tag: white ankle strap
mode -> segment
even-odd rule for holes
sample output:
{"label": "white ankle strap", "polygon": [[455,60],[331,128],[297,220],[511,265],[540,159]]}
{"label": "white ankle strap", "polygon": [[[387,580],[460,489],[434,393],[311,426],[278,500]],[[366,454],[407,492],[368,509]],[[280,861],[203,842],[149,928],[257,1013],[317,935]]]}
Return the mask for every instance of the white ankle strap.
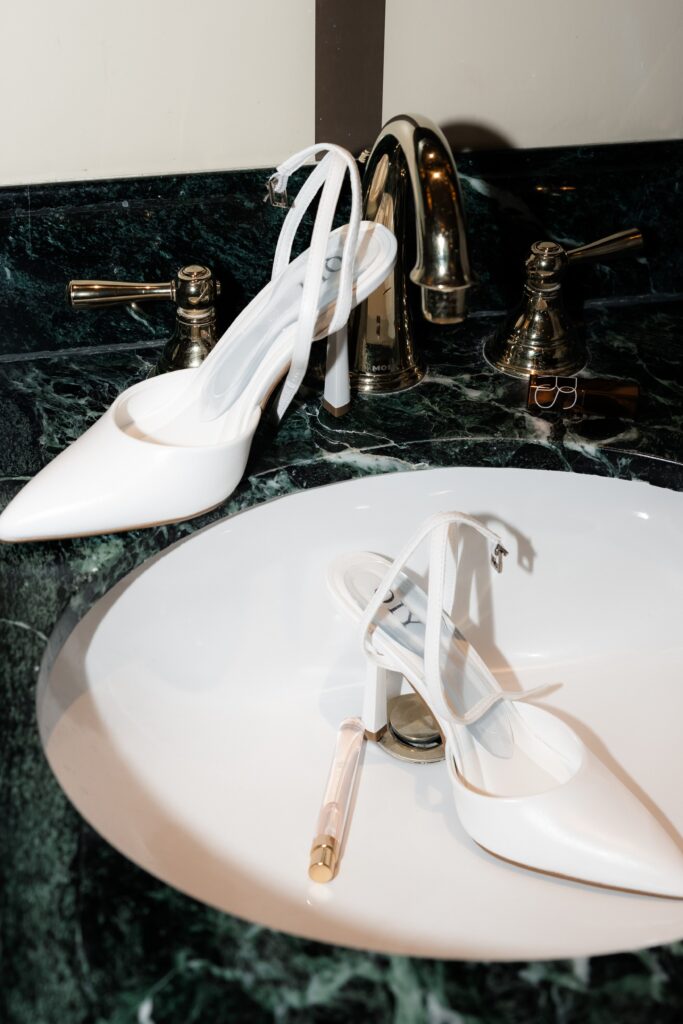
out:
{"label": "white ankle strap", "polygon": [[507,553],[501,542],[500,537],[475,518],[461,512],[444,512],[433,515],[424,521],[389,567],[362,616],[360,624],[362,642],[366,654],[381,661],[381,657],[372,643],[372,634],[376,626],[374,620],[380,608],[389,595],[399,575],[422,542],[431,535],[427,609],[425,632],[424,659],[425,681],[428,693],[428,702],[435,713],[444,721],[454,721],[462,725],[471,725],[479,719],[494,705],[500,701],[517,701],[548,688],[544,686],[521,692],[496,691],[483,698],[463,715],[445,702],[441,678],[440,657],[447,561],[449,552],[448,533],[452,524],[469,526],[488,539],[491,546],[491,563],[497,571],[501,571],[503,558]]}
{"label": "white ankle strap", "polygon": [[[361,205],[360,177],[353,157],[341,147],[330,145],[314,145],[292,156],[280,166],[270,180],[271,194],[284,192],[289,176],[316,152],[325,152],[326,156],[307,178],[284,222],[277,245],[273,266],[273,287],[263,290],[238,317],[242,331],[251,329],[262,315],[264,306],[272,300],[282,282],[285,289],[289,287],[285,272],[290,263],[293,240],[304,214],[322,187],[323,192],[315,222],[296,322],[291,367],[277,404],[277,414],[281,417],[302,381],[307,365],[319,310],[319,302],[325,268],[328,239],[345,173],[349,171],[351,179],[351,216],[341,254],[342,263],[337,275],[339,289],[333,317],[328,329],[331,335],[342,328],[348,319],[353,299],[354,268],[360,227]],[[204,419],[213,419],[223,414],[236,400],[239,390],[254,371],[247,360],[238,361],[239,372],[235,379],[233,349],[229,346],[218,344],[196,371],[195,383],[201,396]],[[286,292],[288,306],[297,299]]]}
{"label": "white ankle strap", "polygon": [[327,244],[345,175],[348,170],[351,183],[351,214],[342,253],[342,263],[339,274],[339,291],[329,329],[330,334],[341,328],[347,321],[351,311],[354,270],[361,216],[361,184],[357,167],[352,155],[341,147],[330,144],[315,144],[295,154],[278,167],[271,179],[273,190],[284,193],[289,176],[315,154],[323,151],[327,154],[306,181],[289,211],[281,232],[274,259],[272,277],[277,278],[290,262],[293,241],[305,212],[322,186],[322,191],[313,230],[290,368],[278,400],[276,414],[281,417],[301,385],[307,366],[319,311],[318,304],[323,281]]}
{"label": "white ankle strap", "polygon": [[[356,250],[362,200],[360,178],[355,161],[349,152],[341,147],[331,144],[315,144],[295,154],[277,168],[269,181],[269,186],[276,192],[285,194],[288,178],[316,153],[325,152],[326,156],[311,173],[301,188],[290,208],[280,233],[273,262],[271,278],[275,278],[284,271],[291,260],[291,248],[300,223],[308,208],[328,176],[332,163],[341,160],[349,171],[351,188],[351,207],[350,226],[355,228],[355,245],[353,236],[347,239],[348,249],[343,250],[345,255]],[[347,285],[350,292],[350,282],[342,280],[340,291]],[[351,280],[353,268],[352,264],[347,273]],[[344,325],[345,320],[336,325],[335,330]]]}
{"label": "white ankle strap", "polygon": [[[361,635],[365,643],[372,628],[374,618],[400,573],[406,566],[410,558],[425,539],[440,527],[445,527],[447,532],[449,526],[456,523],[470,526],[489,539],[491,546],[491,557],[498,571],[500,571],[498,559],[502,554],[507,554],[500,541],[500,537],[475,518],[464,513],[452,511],[433,514],[425,520],[392,562],[362,616],[360,623]],[[430,578],[431,576],[431,555],[430,557]]]}

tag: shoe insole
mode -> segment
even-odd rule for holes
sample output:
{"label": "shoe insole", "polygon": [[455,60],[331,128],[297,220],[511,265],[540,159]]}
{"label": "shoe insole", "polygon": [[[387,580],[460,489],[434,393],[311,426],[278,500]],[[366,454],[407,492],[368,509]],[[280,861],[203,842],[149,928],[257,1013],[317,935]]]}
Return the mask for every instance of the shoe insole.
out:
{"label": "shoe insole", "polygon": [[[287,367],[295,337],[294,330],[299,314],[308,261],[306,251],[290,264],[280,277],[269,284],[237,318],[194,374],[191,387],[175,407],[138,411],[131,402],[131,423],[125,427],[131,435],[159,443],[189,446],[219,443],[238,436],[250,420],[252,411],[272,390]],[[315,327],[315,338],[325,337],[333,315],[346,230],[342,227],[330,235],[318,304],[320,312]],[[377,268],[386,262],[385,244],[372,225],[362,223],[357,253],[353,304],[366,296],[370,285],[376,286]]]}

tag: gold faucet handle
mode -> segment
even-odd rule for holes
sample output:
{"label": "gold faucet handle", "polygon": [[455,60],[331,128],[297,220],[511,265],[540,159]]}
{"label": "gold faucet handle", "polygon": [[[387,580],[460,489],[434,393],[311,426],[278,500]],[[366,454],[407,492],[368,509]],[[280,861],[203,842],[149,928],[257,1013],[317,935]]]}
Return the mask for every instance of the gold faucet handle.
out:
{"label": "gold faucet handle", "polygon": [[562,274],[568,263],[574,263],[608,259],[629,252],[640,250],[643,246],[643,236],[638,228],[630,228],[569,250],[552,241],[538,241],[533,243],[526,265],[528,282],[535,288],[545,291],[558,291]]}
{"label": "gold faucet handle", "polygon": [[174,300],[174,282],[154,283],[140,283],[100,280],[71,280],[67,286],[67,301],[74,308],[93,308],[151,300]]}
{"label": "gold faucet handle", "polygon": [[67,301],[74,308],[94,308],[156,300],[168,300],[176,302],[180,313],[186,316],[206,313],[212,308],[216,298],[220,293],[220,285],[206,266],[196,264],[181,267],[173,281],[159,283],[88,280],[71,280],[67,286]]}
{"label": "gold faucet handle", "polygon": [[633,227],[613,234],[570,250],[566,251],[567,260],[572,263],[587,260],[596,260],[608,258],[630,251],[639,250],[643,247],[643,236],[638,228]]}
{"label": "gold faucet handle", "polygon": [[173,281],[158,283],[86,280],[71,280],[66,287],[67,300],[72,307],[89,309],[157,300],[170,300],[176,302],[176,323],[174,332],[164,349],[157,368],[158,372],[198,366],[217,342],[217,330],[215,301],[220,292],[220,285],[208,268],[197,263],[181,267]]}
{"label": "gold faucet handle", "polygon": [[485,342],[484,356],[493,367],[511,376],[526,378],[538,375],[557,377],[573,377],[586,363],[585,345],[565,314],[561,294],[563,273],[569,263],[604,259],[643,248],[643,236],[638,228],[630,228],[570,250],[553,241],[538,241],[533,244],[526,265],[525,294],[521,309],[514,313],[513,322],[507,324]]}

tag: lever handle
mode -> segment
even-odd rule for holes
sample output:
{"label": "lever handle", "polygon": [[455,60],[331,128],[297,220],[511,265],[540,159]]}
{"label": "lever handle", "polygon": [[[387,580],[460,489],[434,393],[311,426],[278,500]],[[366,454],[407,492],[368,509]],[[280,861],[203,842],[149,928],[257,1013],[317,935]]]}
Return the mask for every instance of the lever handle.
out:
{"label": "lever handle", "polygon": [[213,276],[210,269],[200,264],[191,264],[180,268],[173,281],[160,283],[140,283],[113,281],[73,280],[67,286],[67,301],[75,308],[95,308],[151,300],[171,300],[176,302],[179,316],[194,319],[214,314],[213,304],[220,293],[220,284]]}
{"label": "lever handle", "polygon": [[632,250],[640,250],[643,245],[643,237],[639,229],[634,228],[624,230],[570,250],[566,251],[566,257],[572,263],[581,261],[602,259],[617,255]]}
{"label": "lever handle", "polygon": [[118,304],[154,300],[173,300],[175,295],[174,282],[156,283],[138,283],[114,281],[82,280],[71,280],[67,286],[67,300],[73,308],[89,308],[110,306]]}
{"label": "lever handle", "polygon": [[512,376],[527,377],[531,374],[558,376],[571,376],[585,365],[585,348],[564,313],[561,296],[562,277],[568,263],[601,259],[640,249],[644,243],[642,235],[638,228],[630,228],[568,251],[554,241],[536,241],[525,264],[527,277],[522,308],[514,314],[514,322],[489,339],[485,345],[485,357],[494,367]]}
{"label": "lever handle", "polygon": [[198,366],[217,342],[217,329],[215,301],[220,292],[220,283],[214,278],[210,269],[200,264],[190,264],[180,268],[172,281],[156,283],[97,280],[73,280],[68,283],[66,291],[67,300],[73,308],[97,308],[143,301],[160,300],[173,300],[176,304],[176,323],[173,335],[167,344],[157,367],[157,372]]}

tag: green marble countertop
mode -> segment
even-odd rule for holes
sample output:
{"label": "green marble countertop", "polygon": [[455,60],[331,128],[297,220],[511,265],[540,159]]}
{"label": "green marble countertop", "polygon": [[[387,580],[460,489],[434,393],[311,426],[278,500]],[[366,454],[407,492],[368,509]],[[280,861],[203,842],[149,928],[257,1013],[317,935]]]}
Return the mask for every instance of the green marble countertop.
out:
{"label": "green marble countertop", "polygon": [[[298,398],[277,432],[265,421],[257,433],[244,481],[223,507],[193,522],[103,537],[0,548],[0,1024],[346,1024],[523,1024],[679,1023],[683,1015],[683,943],[606,957],[556,962],[489,964],[408,959],[321,945],[247,924],[187,898],[134,866],[93,832],[64,797],[43,756],[35,719],[35,681],[79,616],[120,578],[152,554],[218,518],[295,490],[364,475],[439,465],[514,466],[611,475],[683,490],[683,310],[680,292],[682,257],[676,216],[680,193],[683,142],[459,156],[473,260],[479,280],[470,319],[459,328],[422,330],[420,340],[430,371],[417,388],[399,395],[357,399],[341,421],[320,412],[316,397]],[[76,316],[62,305],[63,284],[71,277],[168,278],[182,262],[211,262],[223,284],[223,322],[262,285],[281,220],[262,203],[263,173],[226,174],[0,189],[0,508],[47,461],[93,422],[120,390],[146,374],[173,320],[170,309],[156,318],[117,310]],[[493,372],[481,358],[481,343],[520,294],[522,264],[530,242],[544,237],[576,245],[635,223],[643,229],[649,242],[648,257],[576,272],[570,289],[583,306],[592,375],[637,378],[644,392],[637,420],[532,418],[525,410],[524,385]]]}
{"label": "green marble countertop", "polygon": [[[458,329],[434,331],[423,340],[431,370],[418,388],[393,396],[357,399],[349,416],[337,421],[320,411],[317,398],[299,399],[277,433],[266,423],[258,433],[244,482],[222,508],[193,522],[98,538],[0,548],[3,714],[0,718],[2,829],[2,1018],[9,1022],[141,1022],[380,1021],[410,1022],[679,1020],[683,1009],[682,944],[632,954],[573,961],[523,964],[438,963],[327,947],[252,926],[202,906],[144,873],[108,846],[84,823],[62,794],[44,759],[35,724],[34,683],[49,639],[60,618],[63,626],[51,647],[97,597],[146,557],[207,523],[276,495],[364,474],[407,470],[428,465],[473,464],[547,468],[642,479],[683,490],[683,349],[676,343],[683,323],[683,306],[593,306],[584,312],[593,373],[638,378],[645,393],[637,422],[586,418],[568,422],[530,417],[524,409],[524,385],[493,372],[481,359],[481,340],[497,326],[498,318],[480,315]],[[0,430],[3,465],[0,500],[4,504],[24,480],[96,418],[119,390],[146,373],[157,349],[124,351],[108,349],[4,361],[0,366]]]}

